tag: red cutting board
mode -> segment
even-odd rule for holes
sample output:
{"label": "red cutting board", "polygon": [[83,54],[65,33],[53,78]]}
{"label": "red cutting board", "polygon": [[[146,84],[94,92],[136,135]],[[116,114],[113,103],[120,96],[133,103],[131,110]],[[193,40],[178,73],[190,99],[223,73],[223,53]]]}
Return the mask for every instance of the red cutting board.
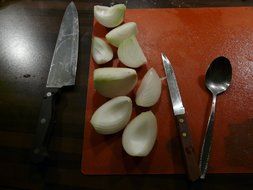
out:
{"label": "red cutting board", "polygon": [[[192,8],[170,9],[150,9],[126,10],[125,22],[136,21],[139,31],[137,38],[149,62],[137,70],[139,82],[149,68],[154,67],[161,77],[165,76],[161,60],[161,52],[166,53],[174,68],[192,135],[198,158],[206,127],[211,104],[211,93],[205,88],[204,76],[209,64],[217,57],[222,55],[228,58],[231,62],[233,70],[232,84],[226,92],[218,96],[213,138],[213,143],[209,167],[209,173],[248,173],[253,172],[253,46],[253,8],[247,7],[239,8]],[[90,61],[85,122],[82,167],[82,174],[168,174],[185,172],[178,135],[167,88],[166,81],[163,81],[162,93],[159,102],[151,108],[158,121],[158,135],[156,143],[151,153],[146,158],[134,158],[127,155],[124,151],[121,144],[122,131],[114,135],[104,136],[96,133],[89,122],[94,111],[108,100],[96,92],[93,85],[93,70],[98,67],[91,58]],[[93,35],[103,37],[109,30],[94,21]],[[105,66],[123,66],[118,60],[115,52],[115,60]],[[134,105],[132,117],[145,110]],[[134,91],[129,95],[134,102]]]}

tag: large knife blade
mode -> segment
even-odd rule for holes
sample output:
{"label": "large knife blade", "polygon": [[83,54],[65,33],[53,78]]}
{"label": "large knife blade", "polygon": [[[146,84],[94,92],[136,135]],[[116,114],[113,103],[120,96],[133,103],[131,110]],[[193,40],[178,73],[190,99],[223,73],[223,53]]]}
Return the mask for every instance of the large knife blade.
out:
{"label": "large knife blade", "polygon": [[54,123],[53,121],[55,113],[55,101],[58,95],[61,88],[65,86],[75,85],[75,81],[77,62],[78,54],[79,32],[78,14],[74,3],[72,1],[67,7],[64,14],[60,28],[56,44],[54,51],[48,76],[47,81],[46,87],[46,91],[43,98],[38,122],[34,141],[34,145],[32,153],[32,161],[35,163],[39,163],[43,162],[48,155],[48,150],[47,150],[52,130]]}
{"label": "large knife blade", "polygon": [[161,54],[164,68],[166,75],[168,86],[169,91],[172,104],[175,117],[176,117],[177,125],[181,142],[183,153],[185,159],[188,176],[191,181],[195,181],[195,180],[199,179],[200,173],[197,160],[196,158],[194,149],[191,136],[186,120],[185,113],[185,109],[183,105],[181,97],[177,83],[174,71],[170,62],[164,53]]}

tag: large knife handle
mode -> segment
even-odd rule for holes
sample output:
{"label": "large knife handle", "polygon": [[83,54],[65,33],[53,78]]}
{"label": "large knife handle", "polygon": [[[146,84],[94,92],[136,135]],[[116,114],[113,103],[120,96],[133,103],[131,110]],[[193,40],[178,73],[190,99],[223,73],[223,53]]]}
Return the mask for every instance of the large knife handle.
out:
{"label": "large knife handle", "polygon": [[200,172],[194,149],[190,132],[187,124],[186,119],[184,114],[181,115],[177,115],[176,117],[177,121],[177,125],[179,132],[179,134],[183,150],[183,152],[186,164],[188,176],[191,181],[194,181],[200,178]]}
{"label": "large knife handle", "polygon": [[53,126],[53,124],[52,120],[54,119],[55,111],[55,103],[56,97],[59,91],[59,89],[55,88],[47,88],[45,93],[43,97],[41,108],[40,112],[36,131],[32,153],[32,157],[31,158],[33,163],[41,163],[45,161],[45,160],[48,156],[48,147],[50,139]]}

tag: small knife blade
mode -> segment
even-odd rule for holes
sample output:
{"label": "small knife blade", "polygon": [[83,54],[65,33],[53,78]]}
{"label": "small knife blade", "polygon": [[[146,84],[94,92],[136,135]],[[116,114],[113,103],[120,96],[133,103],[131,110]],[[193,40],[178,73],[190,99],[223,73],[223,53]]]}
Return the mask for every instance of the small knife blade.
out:
{"label": "small knife blade", "polygon": [[178,115],[185,114],[185,109],[183,105],[181,97],[177,83],[174,71],[170,62],[166,56],[162,52],[162,58],[165,71],[168,85],[170,95],[172,104],[173,106],[174,115]]}
{"label": "small knife blade", "polygon": [[43,98],[38,121],[31,158],[33,163],[39,164],[45,161],[48,156],[48,147],[50,140],[52,129],[54,125],[55,111],[55,102],[59,94],[60,89],[65,86],[75,85],[76,68],[77,66],[78,53],[79,33],[78,13],[74,3],[72,1],[67,7],[64,14],[60,28],[57,40],[52,59],[47,81],[44,97]]}
{"label": "small knife blade", "polygon": [[172,104],[175,117],[176,117],[177,125],[181,142],[183,153],[185,159],[187,170],[189,180],[194,181],[198,180],[199,179],[200,173],[197,161],[195,154],[194,147],[192,141],[191,135],[186,121],[185,113],[185,109],[183,105],[181,97],[174,72],[172,66],[170,62],[164,53],[161,54],[164,68],[166,75],[168,86],[168,88]]}

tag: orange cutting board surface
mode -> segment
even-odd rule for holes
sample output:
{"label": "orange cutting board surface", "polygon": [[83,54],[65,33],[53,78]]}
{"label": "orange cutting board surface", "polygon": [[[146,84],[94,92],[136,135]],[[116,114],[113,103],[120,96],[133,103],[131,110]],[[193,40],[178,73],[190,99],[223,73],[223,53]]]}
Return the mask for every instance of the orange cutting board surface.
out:
{"label": "orange cutting board surface", "polygon": [[[217,57],[223,55],[231,61],[233,71],[232,84],[226,92],[218,96],[213,136],[213,142],[208,173],[248,173],[253,172],[253,55],[253,8],[239,7],[241,8],[205,8],[159,9],[126,10],[125,22],[136,22],[139,30],[137,38],[148,60],[147,64],[137,69],[139,81],[140,82],[147,70],[153,66],[161,77],[165,76],[161,59],[161,52],[165,52],[171,62],[174,69],[184,105],[186,110],[186,115],[193,139],[196,152],[198,159],[206,127],[211,104],[211,95],[204,85],[205,73],[209,64]],[[122,148],[121,141],[122,131],[113,135],[104,136],[96,133],[89,122],[94,111],[108,100],[97,93],[93,85],[93,70],[99,67],[91,58],[90,60],[84,135],[82,170],[83,174],[162,174],[185,173],[180,144],[174,118],[166,81],[163,81],[161,98],[157,104],[150,108],[157,117],[158,125],[158,134],[156,143],[152,151],[146,158],[134,158],[127,155]],[[93,36],[104,37],[109,30],[94,21]],[[116,49],[114,60],[104,66],[123,67],[117,58]],[[143,111],[148,110],[138,107],[134,103],[132,118]],[[128,95],[134,100],[135,90]]]}

